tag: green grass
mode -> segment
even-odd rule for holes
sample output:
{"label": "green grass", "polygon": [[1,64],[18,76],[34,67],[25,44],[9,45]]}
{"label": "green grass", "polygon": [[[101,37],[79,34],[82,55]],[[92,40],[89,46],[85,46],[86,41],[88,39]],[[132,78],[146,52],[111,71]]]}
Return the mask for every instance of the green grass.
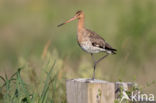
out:
{"label": "green grass", "polygon": [[[56,84],[60,85],[60,82],[57,77],[58,76],[58,72],[54,73],[55,64],[57,64],[55,60],[54,62],[53,60],[53,64],[49,62],[52,62],[51,60],[47,60],[47,63],[45,68],[43,68],[48,70],[48,71],[44,73],[46,77],[47,78],[41,78],[45,80],[43,81],[40,80],[39,86],[40,84],[41,88],[36,88],[37,85],[33,86],[31,84],[27,84],[23,79],[21,75],[21,72],[24,71],[25,67],[19,68],[16,73],[15,73],[9,78],[6,74],[5,77],[0,76],[0,77],[3,81],[3,84],[0,89],[0,102],[5,103],[57,103],[55,102],[65,103],[66,99],[64,98],[58,100],[56,97],[61,97],[59,91],[65,87],[63,85],[62,88],[58,88],[56,85]],[[57,92],[59,93],[55,93],[56,92]],[[41,75],[40,77],[42,77]],[[65,92],[64,90],[63,92]]]}
{"label": "green grass", "polygon": [[[39,96],[35,95],[36,94],[32,92],[30,93],[27,87],[27,83],[26,85],[22,78],[20,73],[22,69],[17,69],[19,70],[8,79],[8,78],[6,75],[5,78],[1,77],[3,79],[4,83],[2,87],[1,86],[1,91],[0,91],[3,96],[2,95],[3,99],[2,98],[1,102],[6,103],[34,103],[38,101],[38,103],[48,103],[47,97],[50,84],[54,81],[54,77],[52,78],[51,79],[50,75],[54,67],[55,63],[54,64],[51,68],[49,72],[47,73],[47,77],[45,81],[45,83],[43,89],[43,90]],[[6,93],[2,94],[2,92],[4,88]],[[15,86],[15,87],[13,86],[14,84]],[[14,79],[14,83],[13,81]],[[15,88],[12,88],[13,87]]]}

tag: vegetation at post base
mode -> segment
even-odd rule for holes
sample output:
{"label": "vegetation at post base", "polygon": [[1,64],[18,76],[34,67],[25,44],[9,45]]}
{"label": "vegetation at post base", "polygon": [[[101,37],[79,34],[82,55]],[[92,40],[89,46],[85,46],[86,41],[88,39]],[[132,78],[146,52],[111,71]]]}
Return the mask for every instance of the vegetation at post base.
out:
{"label": "vegetation at post base", "polygon": [[[115,93],[117,96],[114,102],[115,103],[130,103],[134,103],[134,101],[130,101],[132,100],[132,96],[131,98],[132,94],[132,93],[137,94],[138,92],[142,92],[141,88],[135,83],[134,82],[132,86],[127,89],[129,90],[124,90],[123,86],[120,86],[116,92]],[[122,99],[123,95],[123,92],[125,92],[130,100],[124,99],[123,100]],[[136,102],[138,101],[135,101],[135,103]],[[121,101],[121,100],[123,101],[121,102]]]}
{"label": "vegetation at post base", "polygon": [[[117,55],[111,55],[97,65],[96,75],[96,79],[100,79],[114,82],[122,80],[123,81],[136,82],[144,92],[156,95],[156,69],[155,71],[156,63],[156,28],[156,0],[82,0],[39,0],[0,0],[0,14],[1,12],[0,21],[0,103],[27,103],[66,103],[65,83],[67,79],[76,78],[91,78],[93,70],[92,62],[90,55],[82,51],[76,42],[77,22],[74,21],[57,29],[57,25],[72,17],[77,10],[83,10],[85,14],[85,26],[94,31],[104,38],[111,45],[118,50]],[[94,57],[98,58],[104,55],[103,53],[97,55]]]}

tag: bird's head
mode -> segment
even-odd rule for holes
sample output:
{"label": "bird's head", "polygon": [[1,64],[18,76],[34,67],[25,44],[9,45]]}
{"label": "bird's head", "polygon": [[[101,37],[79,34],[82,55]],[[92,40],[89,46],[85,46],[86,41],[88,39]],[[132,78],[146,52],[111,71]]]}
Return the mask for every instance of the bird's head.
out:
{"label": "bird's head", "polygon": [[77,11],[75,14],[75,15],[77,18],[78,19],[84,18],[84,14],[83,11],[79,10],[81,11]]}
{"label": "bird's head", "polygon": [[81,11],[77,11],[75,14],[75,16],[65,22],[58,25],[58,27],[59,27],[74,20],[84,18],[84,14],[83,11],[79,10]]}

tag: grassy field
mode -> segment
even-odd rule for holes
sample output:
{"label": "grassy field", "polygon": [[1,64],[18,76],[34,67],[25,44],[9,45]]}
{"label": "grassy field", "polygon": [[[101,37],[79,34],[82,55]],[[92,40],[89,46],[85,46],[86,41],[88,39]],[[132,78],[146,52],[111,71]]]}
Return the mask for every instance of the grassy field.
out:
{"label": "grassy field", "polygon": [[[11,0],[1,0],[0,3],[0,88],[0,103],[19,103],[23,102],[38,103],[66,103],[65,84],[66,79],[75,78],[91,78],[93,69],[92,66],[92,61],[90,55],[82,51],[77,44],[76,39],[77,26],[77,21],[74,21],[57,29],[57,25],[72,17],[77,10],[83,10],[85,14],[85,23],[86,27],[96,32],[104,38],[109,43],[118,50],[117,55],[112,55],[107,58],[97,65],[96,78],[109,81],[129,81],[138,83],[140,87],[146,93],[154,94],[156,97],[156,69],[156,15],[156,0],[82,0]],[[98,58],[105,54],[101,53],[96,56]]]}

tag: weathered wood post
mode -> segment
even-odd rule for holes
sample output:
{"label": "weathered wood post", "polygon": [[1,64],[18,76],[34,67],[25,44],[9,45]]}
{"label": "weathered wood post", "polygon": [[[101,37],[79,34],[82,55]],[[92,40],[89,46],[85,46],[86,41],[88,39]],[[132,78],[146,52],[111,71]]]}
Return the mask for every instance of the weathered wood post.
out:
{"label": "weathered wood post", "polygon": [[123,83],[119,82],[115,83],[106,81],[99,80],[83,79],[70,79],[72,80],[67,80],[66,84],[67,100],[68,103],[114,103],[115,99],[118,99],[119,97],[120,88],[123,87],[124,89],[128,89],[134,84],[132,83]]}

